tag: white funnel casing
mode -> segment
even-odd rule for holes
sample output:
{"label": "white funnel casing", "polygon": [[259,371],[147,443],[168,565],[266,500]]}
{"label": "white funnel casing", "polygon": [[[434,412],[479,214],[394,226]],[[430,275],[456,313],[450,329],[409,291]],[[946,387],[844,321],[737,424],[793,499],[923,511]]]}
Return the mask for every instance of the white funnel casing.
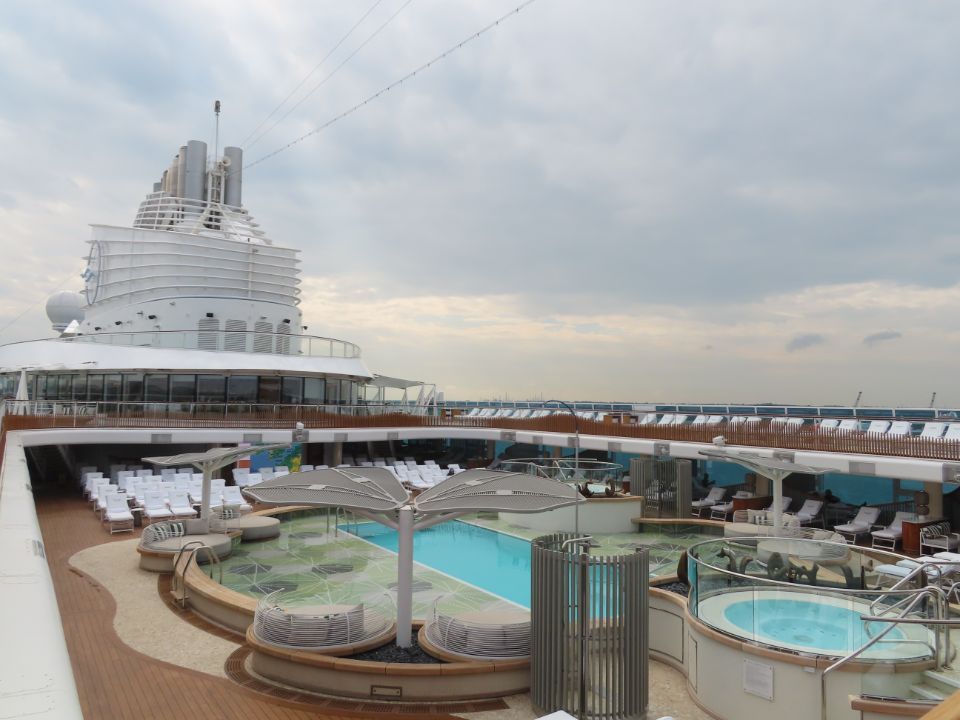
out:
{"label": "white funnel casing", "polygon": [[230,146],[224,148],[224,157],[229,160],[229,164],[226,170],[224,181],[223,203],[229,206],[240,207],[242,203],[242,149],[238,147]]}
{"label": "white funnel casing", "polygon": [[187,145],[186,170],[184,184],[180,189],[180,196],[186,199],[203,201],[205,188],[206,172],[207,144],[202,141],[190,140]]}
{"label": "white funnel casing", "polygon": [[184,193],[187,163],[187,155],[188,151],[186,145],[180,147],[177,158],[176,192],[173,193],[174,196],[182,197]]}

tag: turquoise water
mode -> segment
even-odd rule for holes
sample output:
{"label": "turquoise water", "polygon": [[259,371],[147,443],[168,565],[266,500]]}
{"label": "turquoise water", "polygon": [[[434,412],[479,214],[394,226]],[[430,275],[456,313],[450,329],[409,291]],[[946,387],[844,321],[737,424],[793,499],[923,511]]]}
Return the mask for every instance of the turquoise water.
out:
{"label": "turquoise water", "polygon": [[[414,533],[414,561],[440,571],[526,607],[530,606],[530,582],[531,560],[530,543],[521,539],[458,521],[451,521]],[[370,522],[349,527],[349,531],[394,553],[398,550],[398,532],[377,523]]]}
{"label": "turquoise water", "polygon": [[[800,600],[769,598],[736,602],[728,607],[724,612],[726,619],[760,642],[777,645],[812,648],[824,651],[849,652],[861,646],[867,641],[866,624],[860,618],[862,610],[819,603],[811,600]],[[886,637],[890,639],[902,639],[905,635],[895,627]],[[872,627],[875,634],[881,627]]]}

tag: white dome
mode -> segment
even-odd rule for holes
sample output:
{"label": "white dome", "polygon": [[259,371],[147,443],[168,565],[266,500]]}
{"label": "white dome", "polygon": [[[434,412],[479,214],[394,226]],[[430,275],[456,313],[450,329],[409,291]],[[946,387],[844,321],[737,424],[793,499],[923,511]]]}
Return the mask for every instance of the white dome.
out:
{"label": "white dome", "polygon": [[49,297],[46,303],[46,312],[54,330],[61,332],[74,320],[81,321],[84,316],[85,298],[79,293],[68,291],[60,291]]}

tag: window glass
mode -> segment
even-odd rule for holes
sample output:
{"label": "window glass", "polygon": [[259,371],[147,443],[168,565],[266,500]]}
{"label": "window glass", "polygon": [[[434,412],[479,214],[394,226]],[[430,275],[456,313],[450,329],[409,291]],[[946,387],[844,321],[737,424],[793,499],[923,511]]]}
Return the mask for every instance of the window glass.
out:
{"label": "window glass", "polygon": [[170,402],[187,403],[194,402],[196,397],[196,375],[170,375]]}
{"label": "window glass", "polygon": [[299,377],[282,377],[281,403],[286,404],[301,404],[303,384],[303,379]]}
{"label": "window glass", "polygon": [[226,378],[221,375],[197,375],[197,396],[198,402],[205,403],[221,403],[225,400],[226,386]]}
{"label": "window glass", "polygon": [[227,396],[228,402],[233,402],[252,403],[257,401],[257,376],[250,376],[235,375],[228,378],[228,387]]}
{"label": "window glass", "polygon": [[149,402],[166,403],[168,400],[169,390],[168,385],[169,379],[166,374],[151,374],[146,376],[145,383],[145,400]]}
{"label": "window glass", "polygon": [[86,399],[87,385],[87,376],[78,374],[78,375],[73,376],[72,389],[72,398],[76,401],[83,401]]}
{"label": "window glass", "polygon": [[122,376],[118,374],[106,375],[104,390],[104,400],[118,400],[121,398]]}
{"label": "window glass", "polygon": [[325,401],[325,381],[321,378],[304,378],[303,400],[304,404],[323,404]]}
{"label": "window glass", "polygon": [[341,404],[348,405],[346,404],[351,404],[351,385],[352,383],[348,380],[341,380]]}
{"label": "window glass", "polygon": [[57,400],[69,400],[71,397],[71,389],[72,385],[71,380],[72,379],[70,375],[60,375],[56,377],[58,381]]}
{"label": "window glass", "polygon": [[36,394],[36,399],[48,399],[47,390],[47,375],[40,375],[37,377]]}
{"label": "window glass", "polygon": [[327,404],[340,404],[340,397],[339,393],[340,389],[340,385],[339,380],[328,380],[326,384],[326,400]]}
{"label": "window glass", "polygon": [[123,386],[122,397],[125,402],[143,402],[143,392],[144,374],[125,374],[123,377]]}
{"label": "window glass", "polygon": [[99,401],[103,399],[104,385],[104,375],[91,375],[88,379],[88,400],[95,401]]}
{"label": "window glass", "polygon": [[259,383],[259,403],[271,404],[280,402],[280,396],[281,378],[277,377],[261,376]]}

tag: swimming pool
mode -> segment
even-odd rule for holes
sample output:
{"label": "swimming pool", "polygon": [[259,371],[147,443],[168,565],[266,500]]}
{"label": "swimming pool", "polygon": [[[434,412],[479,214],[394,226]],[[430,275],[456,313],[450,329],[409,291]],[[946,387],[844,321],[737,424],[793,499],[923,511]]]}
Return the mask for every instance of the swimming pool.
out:
{"label": "swimming pool", "polygon": [[[530,543],[518,538],[459,521],[451,521],[414,533],[414,561],[425,565],[525,607],[530,607],[530,572],[531,562]],[[352,533],[392,552],[398,552],[398,535],[395,531],[377,523],[367,522],[341,527]]]}

